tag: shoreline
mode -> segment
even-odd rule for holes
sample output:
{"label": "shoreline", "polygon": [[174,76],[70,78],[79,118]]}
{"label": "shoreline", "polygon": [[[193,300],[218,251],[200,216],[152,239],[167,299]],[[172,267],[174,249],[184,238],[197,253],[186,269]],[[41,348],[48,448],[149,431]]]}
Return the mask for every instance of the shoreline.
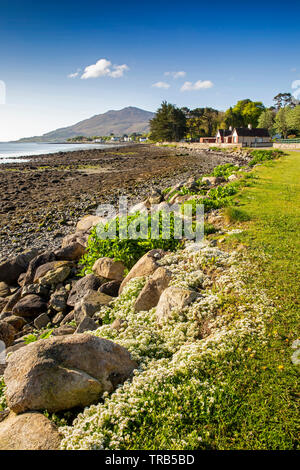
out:
{"label": "shoreline", "polygon": [[94,214],[99,204],[108,203],[116,206],[120,196],[127,196],[130,205],[140,202],[154,189],[162,190],[192,176],[196,178],[210,171],[219,164],[237,162],[238,156],[210,152],[160,147],[154,145],[127,144],[107,149],[94,149],[38,155],[32,155],[27,162],[0,164],[0,182],[2,190],[0,213],[0,261],[30,248],[47,249],[55,249],[60,246],[62,238],[74,231],[78,219],[89,214]]}

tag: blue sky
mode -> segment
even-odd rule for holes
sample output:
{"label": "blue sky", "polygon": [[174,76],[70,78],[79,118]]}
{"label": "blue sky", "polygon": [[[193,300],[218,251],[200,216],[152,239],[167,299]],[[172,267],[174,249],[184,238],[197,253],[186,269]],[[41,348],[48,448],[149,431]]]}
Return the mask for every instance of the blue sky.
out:
{"label": "blue sky", "polygon": [[[107,2],[87,0],[83,2],[61,0],[48,2],[34,1],[0,0],[0,80],[6,84],[6,104],[0,104],[0,141],[40,134],[56,128],[66,126],[93,115],[131,105],[154,111],[164,99],[180,106],[196,107],[207,106],[224,109],[244,98],[263,101],[267,105],[271,105],[273,96],[279,92],[291,91],[292,82],[300,78],[300,27],[300,5],[298,1],[218,1],[147,1]],[[107,60],[94,66],[101,59]],[[176,78],[175,72],[183,72]],[[77,73],[76,78],[68,76]]]}

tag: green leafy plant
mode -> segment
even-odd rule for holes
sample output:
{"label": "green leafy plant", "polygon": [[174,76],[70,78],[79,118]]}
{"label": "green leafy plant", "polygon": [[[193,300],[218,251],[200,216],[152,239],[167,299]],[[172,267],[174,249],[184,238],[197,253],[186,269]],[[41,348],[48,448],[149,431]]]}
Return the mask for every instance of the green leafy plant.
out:
{"label": "green leafy plant", "polygon": [[232,173],[236,172],[239,168],[239,167],[230,163],[222,165],[219,165],[213,169],[213,173],[212,171],[211,176],[218,177],[223,177],[228,178]]}
{"label": "green leafy plant", "polygon": [[6,407],[6,401],[4,391],[5,393],[5,384],[3,376],[0,376],[0,411],[3,411]]}
{"label": "green leafy plant", "polygon": [[[116,219],[106,224],[103,228],[103,232],[109,232],[116,221],[116,232],[114,238],[104,238],[99,235],[99,226],[94,228],[91,233],[90,237],[88,241],[87,253],[81,258],[80,263],[82,266],[81,275],[83,276],[92,272],[92,267],[95,261],[101,257],[108,257],[112,258],[116,261],[122,261],[128,270],[147,252],[153,249],[162,249],[168,251],[173,251],[182,246],[182,240],[174,239],[174,217],[171,213],[170,220],[170,238],[164,240],[162,230],[162,221],[161,216],[159,222],[159,238],[155,239],[151,239],[151,215],[138,213],[134,215]],[[140,226],[147,225],[147,234],[144,234],[149,238],[139,238],[135,239],[129,238],[120,238],[120,230],[127,230],[130,224],[136,221],[138,216],[141,222]]]}
{"label": "green leafy plant", "polygon": [[260,163],[266,161],[273,160],[279,158],[285,154],[283,151],[279,150],[253,150],[251,153],[252,157],[253,157],[249,163],[250,167],[256,165],[254,164]]}

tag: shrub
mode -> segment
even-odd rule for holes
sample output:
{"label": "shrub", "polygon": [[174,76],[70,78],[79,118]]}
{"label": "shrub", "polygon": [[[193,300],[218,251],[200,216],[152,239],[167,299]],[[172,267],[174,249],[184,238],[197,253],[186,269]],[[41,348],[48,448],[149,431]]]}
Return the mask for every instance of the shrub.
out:
{"label": "shrub", "polygon": [[249,163],[249,166],[253,166],[258,163],[260,163],[266,161],[273,160],[279,158],[285,154],[283,151],[279,150],[253,150],[251,153],[252,157],[253,157]]}
{"label": "shrub", "polygon": [[222,165],[219,165],[214,168],[213,172],[211,174],[212,176],[217,177],[223,177],[228,178],[232,173],[236,172],[239,168],[239,167],[230,163]]}
{"label": "shrub", "polygon": [[[121,218],[117,217],[114,221],[108,222],[102,230],[108,232],[112,226],[112,222],[116,222],[116,233],[114,238],[106,238],[99,236],[99,226],[95,227],[92,231],[88,241],[87,253],[81,258],[80,263],[83,267],[81,275],[85,275],[92,272],[92,267],[95,261],[101,257],[108,257],[112,258],[116,261],[122,261],[127,269],[131,269],[134,264],[147,252],[153,249],[162,249],[168,251],[174,251],[182,245],[182,240],[174,239],[174,217],[171,213],[170,220],[170,239],[164,239],[162,232],[162,220],[160,216],[159,233],[159,239],[151,239],[151,215],[138,213],[134,215]],[[147,238],[139,238],[135,239],[127,238],[120,238],[120,228],[124,229],[129,227],[130,223],[134,222],[138,215],[142,218],[138,220],[144,220],[148,226]]]}

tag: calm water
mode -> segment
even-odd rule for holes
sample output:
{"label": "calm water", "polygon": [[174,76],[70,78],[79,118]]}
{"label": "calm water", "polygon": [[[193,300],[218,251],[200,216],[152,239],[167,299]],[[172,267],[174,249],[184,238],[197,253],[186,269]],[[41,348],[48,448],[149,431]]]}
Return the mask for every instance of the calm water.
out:
{"label": "calm water", "polygon": [[55,153],[61,151],[73,151],[83,149],[88,149],[113,147],[117,145],[113,144],[61,144],[39,143],[8,143],[0,142],[0,164],[14,162],[21,162],[26,161],[26,158],[22,158],[31,155],[38,155],[42,154]]}

